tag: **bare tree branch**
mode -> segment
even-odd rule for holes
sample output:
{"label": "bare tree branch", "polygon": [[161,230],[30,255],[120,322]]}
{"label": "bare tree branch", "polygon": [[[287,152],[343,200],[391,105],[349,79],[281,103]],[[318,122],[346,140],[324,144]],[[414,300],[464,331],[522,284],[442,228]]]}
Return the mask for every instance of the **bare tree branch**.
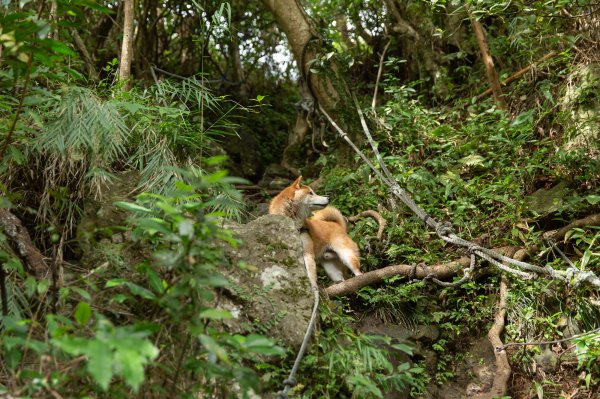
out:
{"label": "bare tree branch", "polygon": [[377,221],[379,228],[377,234],[377,238],[381,241],[383,237],[384,230],[387,225],[386,220],[377,212],[373,210],[366,210],[354,216],[348,218],[348,222],[355,222],[361,218],[366,217],[371,217]]}
{"label": "bare tree branch", "polygon": [[479,46],[489,83],[497,106],[502,109],[506,109],[506,104],[502,95],[501,87],[491,54],[490,53],[486,38],[481,24],[470,12],[469,14],[474,32]]}
{"label": "bare tree branch", "polygon": [[0,226],[4,232],[10,239],[11,246],[20,258],[24,261],[27,272],[36,277],[44,277],[49,273],[50,269],[43,257],[40,251],[36,248],[32,242],[28,232],[22,224],[20,220],[7,209],[0,209]]}
{"label": "bare tree branch", "polygon": [[465,267],[469,266],[470,262],[470,257],[462,257],[460,260],[432,266],[421,265],[403,265],[405,264],[394,265],[368,272],[328,287],[323,292],[330,296],[341,296],[350,294],[359,290],[360,288],[380,282],[387,278],[392,277],[397,275],[410,276],[421,279],[432,275],[440,279],[452,277]]}
{"label": "bare tree branch", "polygon": [[546,238],[550,238],[554,240],[560,240],[564,238],[567,233],[571,230],[575,228],[580,228],[586,226],[600,226],[600,214],[594,214],[581,219],[577,220],[557,230],[545,233]]}

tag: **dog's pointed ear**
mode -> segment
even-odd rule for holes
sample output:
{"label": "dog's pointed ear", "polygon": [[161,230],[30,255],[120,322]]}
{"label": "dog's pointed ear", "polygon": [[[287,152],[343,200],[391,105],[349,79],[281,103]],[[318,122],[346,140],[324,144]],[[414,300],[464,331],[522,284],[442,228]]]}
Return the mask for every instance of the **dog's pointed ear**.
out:
{"label": "dog's pointed ear", "polygon": [[292,185],[295,189],[300,189],[301,187],[302,176],[299,176],[294,182]]}

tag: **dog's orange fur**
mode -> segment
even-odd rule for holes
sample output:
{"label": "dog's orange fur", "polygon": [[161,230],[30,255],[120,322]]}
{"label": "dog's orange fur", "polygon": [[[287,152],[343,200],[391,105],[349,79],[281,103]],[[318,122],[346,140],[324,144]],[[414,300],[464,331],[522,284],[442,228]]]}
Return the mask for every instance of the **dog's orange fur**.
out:
{"label": "dog's orange fur", "polygon": [[359,249],[355,242],[347,235],[345,218],[338,209],[328,206],[328,198],[315,194],[310,187],[301,185],[302,176],[299,178],[273,198],[269,206],[269,214],[283,215],[294,219],[303,224],[309,232],[303,232],[301,236],[304,248],[304,257],[309,278],[312,284],[316,287],[316,264],[322,264],[330,278],[335,281],[343,281],[343,270],[345,265],[354,275],[360,275]]}

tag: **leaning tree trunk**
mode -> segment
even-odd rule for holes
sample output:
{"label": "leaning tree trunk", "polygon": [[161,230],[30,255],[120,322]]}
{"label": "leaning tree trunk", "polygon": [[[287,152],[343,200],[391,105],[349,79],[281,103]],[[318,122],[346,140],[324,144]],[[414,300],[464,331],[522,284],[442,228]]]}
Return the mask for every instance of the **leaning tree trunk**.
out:
{"label": "leaning tree trunk", "polygon": [[303,77],[307,78],[312,92],[321,106],[328,111],[334,108],[338,98],[337,92],[331,83],[324,74],[309,74],[307,65],[310,60],[314,59],[317,54],[318,41],[311,42],[319,37],[312,26],[308,17],[304,10],[300,6],[298,0],[263,0],[266,6],[274,16],[279,27],[283,31],[287,38],[293,54]]}
{"label": "leaning tree trunk", "polygon": [[494,64],[481,23],[471,14],[469,14],[473,28],[480,50],[483,62],[484,63],[489,84],[493,94],[494,99],[498,108],[502,109],[506,109],[506,104],[503,97],[500,82]]}
{"label": "leaning tree trunk", "polygon": [[124,5],[123,10],[124,14],[123,31],[123,39],[121,53],[121,59],[119,65],[119,80],[123,86],[124,90],[128,90],[131,86],[131,81],[130,77],[131,71],[131,66],[133,55],[133,38],[134,16],[134,4],[135,0],[124,0]]}
{"label": "leaning tree trunk", "polygon": [[[297,0],[263,0],[266,6],[275,17],[278,27],[283,31],[287,38],[293,54],[305,83],[302,93],[310,93],[310,97],[328,112],[333,111],[339,98],[337,91],[327,76],[327,73],[311,74],[308,65],[318,54],[319,41],[318,36],[307,15]],[[299,175],[300,171],[293,167],[294,160],[292,160],[293,154],[299,155],[298,147],[300,146],[313,123],[312,118],[313,112],[318,107],[313,107],[304,102],[299,108],[298,117],[295,126],[290,133],[287,146],[284,152],[281,165],[294,175]],[[336,65],[331,65],[334,73]]]}

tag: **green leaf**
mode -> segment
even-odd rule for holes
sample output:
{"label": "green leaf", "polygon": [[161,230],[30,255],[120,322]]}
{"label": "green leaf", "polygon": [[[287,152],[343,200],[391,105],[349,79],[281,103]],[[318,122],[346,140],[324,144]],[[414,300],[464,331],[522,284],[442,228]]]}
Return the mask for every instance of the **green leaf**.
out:
{"label": "green leaf", "polygon": [[481,156],[475,154],[471,154],[459,160],[459,162],[467,166],[472,166],[483,165],[484,160],[486,159]]}
{"label": "green leaf", "polygon": [[89,304],[85,302],[80,302],[77,306],[74,315],[74,317],[78,324],[82,327],[86,325],[90,319],[92,314],[91,308]]}
{"label": "green leaf", "polygon": [[83,298],[88,301],[91,301],[91,295],[85,290],[81,288],[77,287],[71,287],[71,289],[81,296]]}
{"label": "green leaf", "polygon": [[39,281],[37,285],[37,291],[40,295],[45,293],[48,289],[50,285],[50,281],[47,279],[43,279]]}
{"label": "green leaf", "polygon": [[413,352],[411,347],[410,346],[405,344],[398,343],[396,344],[391,345],[392,348],[399,350],[407,354],[412,356]]}
{"label": "green leaf", "polygon": [[281,355],[285,353],[284,349],[276,345],[271,341],[267,338],[263,336],[254,334],[250,334],[246,339],[245,345],[248,351],[259,354],[266,355]]}
{"label": "green leaf", "polygon": [[114,279],[108,280],[105,284],[105,288],[109,288],[119,286],[124,284],[128,281],[126,279],[120,278],[116,278],[118,279]]}
{"label": "green leaf", "polygon": [[600,201],[600,195],[589,195],[584,198],[592,205],[595,205],[599,203]]}
{"label": "green leaf", "polygon": [[113,204],[118,207],[129,211],[136,212],[152,213],[152,210],[134,203],[122,201],[117,201]]}
{"label": "green leaf", "polygon": [[221,275],[213,275],[203,279],[197,279],[200,284],[212,287],[226,287],[230,285],[230,283],[228,279]]}
{"label": "green leaf", "polygon": [[112,354],[113,356],[113,351],[107,347],[106,343],[96,340],[90,340],[87,345],[85,352],[88,358],[87,369],[89,373],[105,392],[108,388],[109,384],[114,372]]}
{"label": "green leaf", "polygon": [[232,314],[229,311],[221,309],[207,309],[200,312],[199,317],[202,318],[217,320],[228,319],[232,318]]}
{"label": "green leaf", "polygon": [[581,260],[580,267],[582,270],[585,269],[590,260],[592,256],[592,251],[591,251],[588,249],[586,249]]}
{"label": "green leaf", "polygon": [[126,282],[125,284],[130,290],[134,295],[137,295],[145,299],[154,299],[157,297],[151,291],[145,288],[131,282]]}
{"label": "green leaf", "polygon": [[207,351],[215,355],[219,359],[224,362],[228,363],[230,362],[229,358],[225,349],[218,344],[212,337],[204,334],[201,334],[199,337],[201,344],[205,347]]}
{"label": "green leaf", "polygon": [[194,234],[194,226],[193,224],[190,220],[186,219],[182,219],[178,224],[178,230],[180,235],[184,237],[193,238]]}
{"label": "green leaf", "polygon": [[137,349],[138,348],[119,348],[115,354],[114,360],[119,374],[123,376],[127,384],[131,386],[136,393],[144,379],[144,366],[146,362],[145,358],[141,356]]}
{"label": "green leaf", "polygon": [[163,281],[158,275],[155,270],[150,267],[148,267],[145,271],[148,281],[150,288],[159,294],[162,294],[164,291],[164,286]]}
{"label": "green leaf", "polygon": [[165,221],[161,219],[155,218],[151,218],[147,219],[143,219],[138,222],[138,226],[145,231],[150,234],[154,234],[154,233],[158,232],[162,233],[166,235],[173,233],[172,232]]}

